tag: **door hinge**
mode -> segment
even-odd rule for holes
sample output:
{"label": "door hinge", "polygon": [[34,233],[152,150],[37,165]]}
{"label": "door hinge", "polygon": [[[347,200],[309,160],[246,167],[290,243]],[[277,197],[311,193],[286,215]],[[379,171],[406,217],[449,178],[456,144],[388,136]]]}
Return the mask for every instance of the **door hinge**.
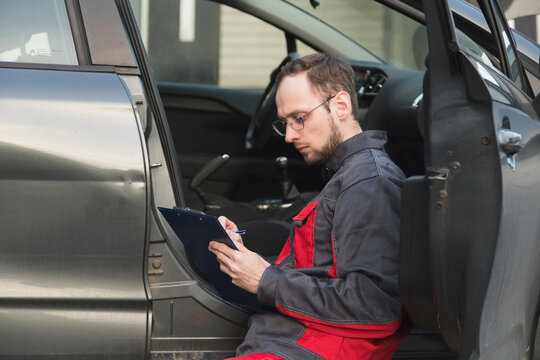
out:
{"label": "door hinge", "polygon": [[149,264],[148,275],[153,275],[158,276],[163,274],[163,270],[161,269],[162,265],[162,254],[159,252],[152,252],[148,255],[149,259]]}
{"label": "door hinge", "polygon": [[428,180],[438,180],[445,181],[448,179],[449,173],[449,169],[445,168],[436,168],[428,167],[427,170],[427,176]]}

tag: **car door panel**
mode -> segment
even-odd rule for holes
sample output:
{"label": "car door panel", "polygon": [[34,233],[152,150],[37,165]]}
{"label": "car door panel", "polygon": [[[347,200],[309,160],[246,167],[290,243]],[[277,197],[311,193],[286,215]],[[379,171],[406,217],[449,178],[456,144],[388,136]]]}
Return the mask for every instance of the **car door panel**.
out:
{"label": "car door panel", "polygon": [[274,170],[274,160],[245,156],[245,136],[251,117],[257,107],[262,91],[221,88],[216,86],[176,83],[159,83],[159,89],[175,145],[185,182],[188,183],[201,168],[215,157],[225,153],[231,156],[224,169],[212,175],[203,184],[203,190],[236,199],[248,199],[255,195],[245,187],[252,181],[257,181],[264,189],[268,185],[277,184],[273,176]]}
{"label": "car door panel", "polygon": [[0,320],[1,333],[0,347],[3,358],[109,358],[114,359],[145,358],[150,312],[143,273],[147,202],[146,163],[141,142],[141,131],[130,98],[117,74],[70,71],[0,68],[0,101],[3,111],[0,135],[1,172],[0,191],[2,202],[0,225],[3,230],[0,243],[2,286]]}
{"label": "car door panel", "polygon": [[[540,279],[540,268],[535,261],[540,255],[537,244],[540,231],[537,215],[540,211],[540,183],[534,173],[538,173],[540,124],[531,104],[531,99],[503,74],[496,70],[480,65],[481,60],[463,49],[456,40],[452,18],[446,1],[424,1],[429,38],[430,64],[427,88],[423,89],[427,97],[429,129],[427,163],[429,186],[429,242],[432,278],[440,330],[450,347],[461,352],[462,358],[488,357],[505,359],[524,357],[529,348],[535,328],[534,320]],[[501,146],[501,130],[520,133],[522,150],[515,154],[515,168],[510,167],[508,151],[504,152]]]}
{"label": "car door panel", "polygon": [[[526,357],[531,348],[534,336],[540,279],[540,250],[538,246],[540,227],[538,219],[540,212],[540,182],[538,178],[540,146],[540,123],[529,105],[493,103],[494,127],[497,132],[497,145],[499,152],[499,163],[501,171],[502,195],[499,231],[490,278],[482,311],[479,329],[478,354],[492,354],[496,358],[513,358]],[[507,131],[521,136],[521,150],[513,155],[504,150],[501,134]]]}
{"label": "car door panel", "polygon": [[244,152],[244,138],[252,113],[254,113],[263,91],[236,90],[196,84],[168,83],[159,83],[158,87],[175,142],[178,154],[195,153],[201,153],[214,154],[227,153],[232,156],[241,156]]}

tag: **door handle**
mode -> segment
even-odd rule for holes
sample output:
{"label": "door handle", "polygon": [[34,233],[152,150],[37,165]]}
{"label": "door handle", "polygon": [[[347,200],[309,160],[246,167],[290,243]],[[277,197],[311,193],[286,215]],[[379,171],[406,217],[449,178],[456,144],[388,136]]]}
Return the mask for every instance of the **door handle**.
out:
{"label": "door handle", "polygon": [[522,138],[521,134],[515,132],[507,129],[500,129],[498,132],[498,137],[500,149],[508,156],[511,157],[524,148],[523,144],[521,142]]}
{"label": "door handle", "polygon": [[505,153],[507,157],[506,160],[512,171],[515,171],[516,165],[516,154],[524,148],[523,144],[521,142],[522,138],[521,134],[515,132],[508,129],[503,129],[498,130],[498,137],[500,149]]}

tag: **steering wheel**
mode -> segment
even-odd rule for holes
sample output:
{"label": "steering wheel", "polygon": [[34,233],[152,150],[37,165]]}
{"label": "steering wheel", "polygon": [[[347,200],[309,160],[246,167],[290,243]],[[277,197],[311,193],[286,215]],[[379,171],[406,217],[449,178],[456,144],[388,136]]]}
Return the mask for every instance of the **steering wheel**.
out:
{"label": "steering wheel", "polygon": [[277,117],[277,112],[275,103],[276,87],[276,78],[282,66],[301,57],[297,52],[291,52],[282,60],[278,67],[273,70],[270,77],[270,80],[263,93],[263,95],[253,116],[252,117],[246,134],[245,145],[246,150],[253,152],[257,152],[263,150],[272,135],[272,129],[271,124]]}

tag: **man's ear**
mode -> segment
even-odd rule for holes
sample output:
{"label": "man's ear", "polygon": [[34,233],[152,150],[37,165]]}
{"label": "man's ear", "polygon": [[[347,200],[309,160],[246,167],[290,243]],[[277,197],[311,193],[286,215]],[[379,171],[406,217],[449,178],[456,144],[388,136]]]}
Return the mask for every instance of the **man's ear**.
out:
{"label": "man's ear", "polygon": [[345,120],[349,118],[352,112],[351,100],[349,94],[345,91],[339,91],[335,96],[333,100],[335,108],[335,112],[339,119],[340,120]]}

